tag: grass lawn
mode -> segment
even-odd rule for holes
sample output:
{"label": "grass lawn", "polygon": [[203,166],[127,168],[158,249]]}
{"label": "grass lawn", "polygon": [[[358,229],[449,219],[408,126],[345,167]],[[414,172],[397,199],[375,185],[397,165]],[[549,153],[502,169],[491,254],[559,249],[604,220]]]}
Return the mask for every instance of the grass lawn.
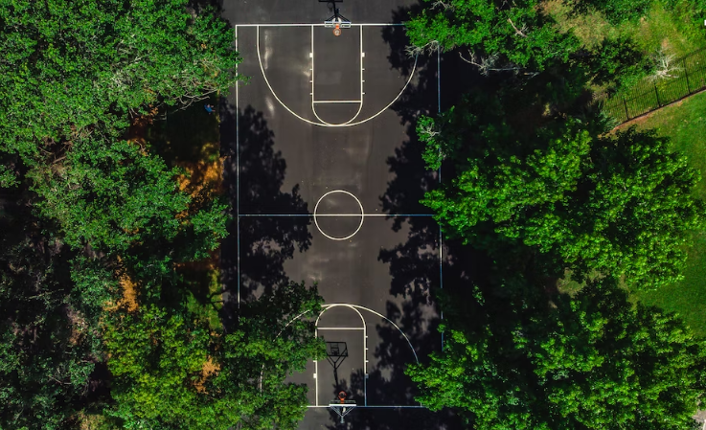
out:
{"label": "grass lawn", "polygon": [[573,31],[586,49],[596,49],[605,38],[614,38],[619,35],[630,36],[647,55],[653,54],[661,48],[667,49],[668,53],[680,57],[700,48],[706,45],[704,38],[703,29],[694,18],[697,8],[695,4],[698,0],[674,0],[668,5],[661,1],[655,0],[651,5],[642,18],[633,22],[625,22],[615,26],[609,23],[601,12],[590,10],[586,13],[581,15],[570,14],[570,9],[563,0],[547,0],[542,3],[543,9],[555,19],[559,28],[563,32]]}
{"label": "grass lawn", "polygon": [[[671,139],[674,149],[687,155],[690,165],[701,173],[702,179],[693,192],[702,199],[706,199],[706,138],[706,92],[702,92],[671,106],[666,107],[645,118],[638,119],[620,127],[634,124],[640,129],[652,128],[657,129],[658,133]],[[706,231],[694,233],[694,245],[690,250],[683,281],[663,288],[657,291],[645,293],[637,293],[636,297],[644,303],[679,313],[699,336],[706,338]]]}

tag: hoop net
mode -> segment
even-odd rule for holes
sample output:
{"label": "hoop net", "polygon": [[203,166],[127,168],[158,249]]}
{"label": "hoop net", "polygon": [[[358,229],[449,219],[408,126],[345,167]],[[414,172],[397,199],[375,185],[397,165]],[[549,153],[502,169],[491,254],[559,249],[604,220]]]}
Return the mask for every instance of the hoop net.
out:
{"label": "hoop net", "polygon": [[335,27],[333,31],[333,33],[336,37],[340,36],[342,32],[339,23],[336,23]]}

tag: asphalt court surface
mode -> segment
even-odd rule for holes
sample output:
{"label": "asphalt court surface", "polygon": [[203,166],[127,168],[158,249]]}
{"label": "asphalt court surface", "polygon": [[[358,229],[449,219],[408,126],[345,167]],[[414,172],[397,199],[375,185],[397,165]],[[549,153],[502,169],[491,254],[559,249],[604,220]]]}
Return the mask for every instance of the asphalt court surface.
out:
{"label": "asphalt court surface", "polygon": [[[278,149],[287,163],[287,174],[282,188],[289,189],[300,183],[302,196],[312,209],[320,197],[328,191],[342,189],[353,193],[362,203],[366,213],[380,213],[379,197],[385,192],[390,178],[387,158],[394,155],[394,148],[406,138],[406,128],[402,126],[396,113],[385,107],[397,97],[409,78],[390,68],[387,58],[389,47],[381,37],[382,28],[362,28],[365,49],[364,94],[361,110],[357,117],[359,121],[378,116],[360,125],[341,127],[313,126],[293,114],[316,123],[311,96],[311,27],[238,27],[238,46],[244,60],[239,66],[239,72],[250,77],[250,83],[239,88],[239,105],[251,105],[264,113],[270,129],[276,132]],[[352,59],[338,63],[329,58],[351,56],[360,58],[360,51],[355,37],[343,41],[339,53],[335,46],[317,49],[319,40],[337,40],[326,27],[314,27],[314,78],[315,98],[322,94],[320,100],[349,100],[361,89],[360,69]],[[342,123],[352,118],[360,107],[356,104],[316,104],[316,111],[328,122]],[[275,212],[282,209],[252,205],[240,207],[241,213],[262,213],[266,210]],[[260,33],[260,58],[253,54]],[[345,34],[362,30],[351,27]]]}
{"label": "asphalt court surface", "polygon": [[[335,365],[327,359],[309,363],[305,372],[291,376],[292,381],[307,384],[310,407],[302,424],[302,429],[335,428],[448,428],[414,401],[415,387],[404,374],[404,367],[441,348],[441,340],[434,328],[440,317],[428,289],[441,286],[440,232],[426,208],[416,202],[404,205],[404,214],[382,203],[394,182],[399,186],[400,174],[393,167],[409,139],[410,124],[402,120],[393,103],[409,88],[419,84],[416,64],[404,71],[390,66],[390,44],[384,39],[385,26],[360,26],[355,24],[338,38],[322,25],[280,26],[235,25],[237,48],[243,59],[237,72],[250,78],[228,99],[237,111],[238,229],[238,297],[242,300],[272,282],[284,280],[316,282],[326,304],[317,325],[317,334],[328,341],[346,344],[348,356]],[[342,425],[327,405],[343,389],[358,405]],[[420,184],[411,180],[405,183],[411,196],[420,195]],[[391,6],[385,13],[376,22],[387,22],[393,14]],[[268,21],[260,16],[250,23],[239,18],[242,25]]]}

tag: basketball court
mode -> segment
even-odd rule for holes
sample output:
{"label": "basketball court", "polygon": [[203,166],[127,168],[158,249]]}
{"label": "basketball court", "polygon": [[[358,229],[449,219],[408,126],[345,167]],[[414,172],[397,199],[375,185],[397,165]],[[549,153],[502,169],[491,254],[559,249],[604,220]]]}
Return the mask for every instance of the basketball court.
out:
{"label": "basketball court", "polygon": [[430,353],[441,349],[441,339],[435,329],[441,317],[430,291],[442,287],[441,235],[430,214],[418,201],[438,173],[423,171],[419,146],[414,146],[413,123],[400,112],[421,95],[420,88],[437,89],[436,59],[407,58],[401,67],[391,67],[391,57],[399,58],[390,39],[404,33],[401,22],[393,22],[394,10],[411,1],[380,1],[374,10],[367,6],[361,16],[378,20],[356,22],[356,8],[343,9],[344,4],[363,5],[363,0],[347,0],[343,3],[324,3],[313,0],[298,0],[302,9],[290,4],[292,17],[301,16],[303,8],[312,14],[307,21],[286,20],[286,11],[272,7],[272,22],[260,9],[234,5],[236,47],[243,59],[237,70],[250,80],[237,86],[229,98],[235,130],[234,165],[225,168],[234,184],[236,224],[237,282],[231,294],[240,303],[281,281],[316,283],[325,302],[322,312],[316,316],[316,334],[327,342],[327,359],[310,362],[305,372],[292,376],[293,381],[308,385],[309,407],[301,429],[366,428],[448,428],[441,418],[414,402],[415,388],[403,372],[407,364],[425,360]]}

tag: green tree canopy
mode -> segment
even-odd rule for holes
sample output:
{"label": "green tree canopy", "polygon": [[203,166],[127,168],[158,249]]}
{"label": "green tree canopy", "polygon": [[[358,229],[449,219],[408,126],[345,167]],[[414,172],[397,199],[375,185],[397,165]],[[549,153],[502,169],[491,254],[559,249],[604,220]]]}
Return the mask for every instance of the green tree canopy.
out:
{"label": "green tree canopy", "polygon": [[[123,140],[130,118],[164,105],[183,107],[230,87],[237,79],[233,68],[240,59],[234,49],[232,33],[227,23],[209,9],[188,7],[189,0],[97,0],[58,1],[0,0],[0,164],[0,188],[15,186],[23,193],[8,200],[13,206],[26,207],[28,213],[3,221],[1,240],[6,231],[19,236],[2,243],[0,298],[0,335],[2,339],[0,385],[2,428],[57,428],[64,425],[81,395],[85,394],[89,375],[104,352],[98,337],[98,323],[107,302],[119,299],[115,276],[127,269],[136,282],[155,290],[152,299],[159,298],[161,286],[175,287],[174,263],[205,257],[225,234],[224,206],[217,202],[195,201],[177,187],[175,170],[169,169],[161,158]],[[0,218],[7,214],[0,207]]]}
{"label": "green tree canopy", "polygon": [[692,197],[691,190],[700,177],[687,164],[685,157],[670,151],[667,140],[650,131],[639,132],[632,128],[612,136],[597,136],[577,120],[546,121],[530,131],[518,129],[505,119],[500,103],[488,104],[479,99],[459,106],[436,119],[424,118],[419,124],[420,137],[427,142],[426,159],[431,167],[438,167],[444,154],[454,163],[456,172],[442,187],[427,193],[424,203],[436,212],[436,218],[448,232],[478,246],[492,247],[495,241],[517,241],[555,258],[557,267],[568,267],[578,276],[593,273],[626,275],[629,283],[637,288],[653,287],[678,280],[686,257],[685,247],[691,231],[703,225],[704,203]]}
{"label": "green tree canopy", "polygon": [[[47,166],[38,166],[31,171],[35,190],[41,198],[35,205],[46,218],[56,220],[64,234],[63,240],[73,248],[80,249],[86,246],[114,255],[123,254],[132,248],[156,242],[163,246],[187,235],[195,251],[181,257],[184,261],[203,257],[218,245],[218,240],[225,236],[225,205],[218,203],[209,204],[197,211],[188,211],[192,199],[187,193],[179,190],[176,178],[178,169],[169,169],[160,157],[141,150],[140,146],[108,137],[92,136],[75,140],[61,162]],[[177,256],[182,253],[170,246]]]}
{"label": "green tree canopy", "polygon": [[458,297],[445,307],[446,324],[441,328],[446,334],[443,352],[434,354],[429,365],[416,364],[409,367],[407,372],[420,387],[419,401],[433,410],[451,406],[465,414],[475,429],[604,429],[647,429],[662,430],[691,428],[695,422],[691,418],[706,387],[706,351],[679,319],[655,309],[629,303],[625,292],[610,278],[588,284],[575,298],[555,297],[551,303],[544,292],[534,296],[519,294],[509,298],[497,293],[498,287],[487,291],[474,287],[473,296],[461,301]]}
{"label": "green tree canopy", "polygon": [[406,24],[407,33],[413,46],[419,49],[437,47],[444,50],[451,50],[458,47],[468,49],[466,59],[475,63],[484,71],[499,70],[528,69],[532,72],[544,70],[548,64],[557,59],[566,61],[569,55],[578,48],[578,40],[570,34],[561,34],[555,26],[554,20],[543,12],[538,0],[522,0],[511,2],[500,2],[492,0],[449,0],[445,1],[425,0],[424,6],[419,13],[414,14]]}
{"label": "green tree canopy", "polygon": [[117,404],[108,411],[124,428],[185,429],[207,428],[224,429],[239,425],[254,429],[295,429],[307,406],[306,386],[283,382],[295,370],[303,370],[308,359],[321,356],[324,344],[314,336],[314,324],[307,318],[296,318],[301,315],[316,315],[320,310],[321,299],[314,288],[293,283],[281,286],[245,307],[235,327],[217,335],[210,335],[207,322],[194,319],[188,312],[175,312],[153,305],[143,306],[135,312],[112,317],[106,328],[105,341],[109,356],[108,365],[114,377],[112,395]]}
{"label": "green tree canopy", "polygon": [[[74,254],[51,233],[51,225],[33,216],[23,202],[7,199],[0,214],[0,320],[0,429],[59,429],[77,411],[79,400],[87,393],[90,374],[101,357],[100,341],[98,337],[98,324],[101,313],[100,306],[113,285],[106,285],[104,278],[80,283],[82,287],[74,289],[71,259]],[[84,272],[87,279],[91,270]]]}
{"label": "green tree canopy", "polygon": [[26,161],[47,151],[54,151],[56,146],[90,133],[92,125],[102,123],[120,128],[128,124],[124,115],[157,104],[186,105],[220,90],[226,90],[236,79],[234,67],[238,59],[227,23],[208,10],[198,13],[187,9],[188,0],[138,0],[127,2],[120,0],[78,0],[16,1],[0,0],[0,51],[4,52],[0,66],[0,151],[21,155]]}

